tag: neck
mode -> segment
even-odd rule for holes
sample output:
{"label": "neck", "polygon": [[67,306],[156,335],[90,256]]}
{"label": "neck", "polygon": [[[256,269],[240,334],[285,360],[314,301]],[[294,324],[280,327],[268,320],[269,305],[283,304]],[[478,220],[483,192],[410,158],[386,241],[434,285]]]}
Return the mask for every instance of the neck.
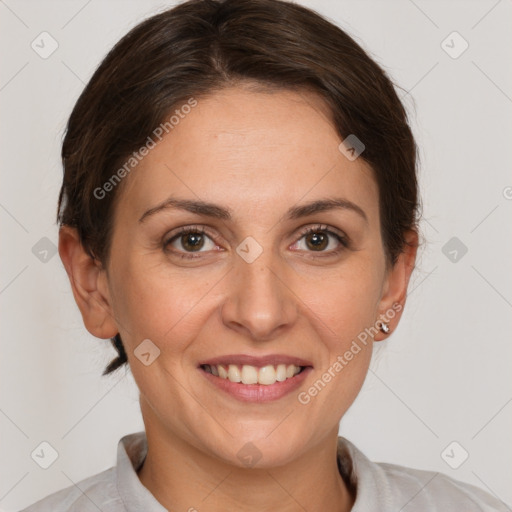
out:
{"label": "neck", "polygon": [[354,498],[338,470],[336,456],[337,430],[330,433],[319,445],[286,465],[267,469],[239,468],[207,455],[180,438],[162,434],[157,430],[145,427],[148,440],[148,451],[144,464],[137,474],[142,483],[166,509],[190,511],[206,509],[210,512],[233,510],[244,512],[279,510],[283,512],[297,512],[307,510],[322,510],[326,512],[347,512],[352,509]]}

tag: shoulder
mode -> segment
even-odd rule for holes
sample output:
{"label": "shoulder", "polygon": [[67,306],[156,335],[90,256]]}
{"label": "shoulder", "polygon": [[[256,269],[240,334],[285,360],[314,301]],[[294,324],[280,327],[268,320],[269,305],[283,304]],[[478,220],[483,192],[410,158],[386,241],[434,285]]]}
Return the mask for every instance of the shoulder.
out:
{"label": "shoulder", "polygon": [[388,463],[375,463],[381,469],[384,482],[396,493],[400,495],[403,503],[403,511],[422,510],[432,512],[452,510],[463,510],[467,512],[473,512],[510,511],[508,507],[497,498],[476,486],[457,480],[443,473],[416,469]]}
{"label": "shoulder", "polygon": [[464,512],[510,512],[510,508],[497,498],[476,486],[456,480],[443,473],[416,469],[394,464],[371,461],[354,445],[346,439],[339,437],[338,448],[340,463],[355,488],[356,496],[353,512],[394,512],[398,510],[405,512],[444,512],[464,510]]}
{"label": "shoulder", "polygon": [[116,468],[113,467],[102,472],[87,478],[68,487],[54,493],[34,503],[20,512],[98,512],[98,510],[105,512],[115,512],[124,510],[117,490],[116,479]]}

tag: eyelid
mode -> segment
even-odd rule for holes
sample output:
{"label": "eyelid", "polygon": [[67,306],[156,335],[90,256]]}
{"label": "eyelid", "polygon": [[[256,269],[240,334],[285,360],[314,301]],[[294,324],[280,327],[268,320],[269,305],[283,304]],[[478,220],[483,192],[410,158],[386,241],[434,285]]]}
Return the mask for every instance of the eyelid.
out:
{"label": "eyelid", "polygon": [[[325,232],[336,238],[342,247],[328,251],[320,251],[315,255],[315,251],[306,251],[314,256],[325,257],[329,255],[334,255],[338,253],[342,250],[348,248],[350,244],[350,238],[342,231],[329,225],[323,224],[309,224],[301,229],[297,235],[294,235],[296,239],[291,245],[295,244],[308,234],[321,231]],[[163,240],[164,249],[176,239],[181,236],[188,233],[197,233],[205,235],[217,246],[219,245],[215,240],[215,236],[209,232],[209,227],[204,225],[189,225],[178,228],[169,234],[164,235]],[[183,257],[192,259],[197,256],[192,255],[199,254],[210,252],[208,251],[198,251],[194,252],[180,251],[174,251],[181,255],[190,255]]]}
{"label": "eyelid", "polygon": [[183,226],[165,234],[163,238],[163,245],[166,246],[179,237],[185,234],[192,233],[197,233],[208,236],[214,244],[218,245],[215,241],[215,237],[219,235],[215,235],[209,231],[209,227],[204,225],[189,225]]}
{"label": "eyelid", "polygon": [[347,245],[350,241],[349,237],[342,231],[332,226],[325,224],[315,224],[313,225],[309,225],[306,227],[299,233],[301,237],[312,232],[319,231],[323,231],[331,234],[338,237],[344,241]]}
{"label": "eyelid", "polygon": [[297,251],[299,254],[304,253],[304,257],[312,259],[330,258],[340,256],[343,252],[351,249],[352,245],[350,238],[342,231],[325,224],[318,224],[314,225],[310,225],[304,228],[300,233],[297,239],[293,244],[294,245],[299,243],[303,237],[316,232],[323,232],[336,239],[339,245],[337,248],[326,251]]}

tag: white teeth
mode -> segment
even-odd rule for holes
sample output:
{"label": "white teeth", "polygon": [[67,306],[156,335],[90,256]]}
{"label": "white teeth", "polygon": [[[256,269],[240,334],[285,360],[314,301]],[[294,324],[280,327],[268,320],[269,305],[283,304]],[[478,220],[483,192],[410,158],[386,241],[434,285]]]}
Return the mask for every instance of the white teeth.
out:
{"label": "white teeth", "polygon": [[300,366],[281,364],[275,365],[268,365],[260,368],[249,365],[243,365],[240,367],[237,365],[231,364],[226,367],[225,365],[205,365],[204,368],[207,372],[224,379],[228,379],[232,382],[241,383],[248,385],[252,384],[271,385],[277,382],[282,382],[297,375],[301,370]]}
{"label": "white teeth", "polygon": [[254,384],[258,383],[258,369],[252,366],[244,365],[242,366],[241,379],[241,380],[243,384]]}
{"label": "white teeth", "polygon": [[258,383],[265,385],[270,385],[275,383],[277,379],[276,378],[276,371],[273,365],[269,365],[259,369],[258,376]]}
{"label": "white teeth", "polygon": [[280,382],[286,380],[286,365],[284,364],[279,364],[277,367],[276,376],[276,380]]}
{"label": "white teeth", "polygon": [[227,378],[232,382],[241,382],[241,377],[240,372],[237,365],[229,365]]}

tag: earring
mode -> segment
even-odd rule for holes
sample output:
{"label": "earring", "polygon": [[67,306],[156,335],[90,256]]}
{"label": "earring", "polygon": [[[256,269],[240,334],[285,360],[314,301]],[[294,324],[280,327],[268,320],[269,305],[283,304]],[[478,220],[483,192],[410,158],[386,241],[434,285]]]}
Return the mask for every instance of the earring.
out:
{"label": "earring", "polygon": [[380,328],[381,332],[387,334],[391,331],[390,330],[389,324],[382,321],[380,321]]}

